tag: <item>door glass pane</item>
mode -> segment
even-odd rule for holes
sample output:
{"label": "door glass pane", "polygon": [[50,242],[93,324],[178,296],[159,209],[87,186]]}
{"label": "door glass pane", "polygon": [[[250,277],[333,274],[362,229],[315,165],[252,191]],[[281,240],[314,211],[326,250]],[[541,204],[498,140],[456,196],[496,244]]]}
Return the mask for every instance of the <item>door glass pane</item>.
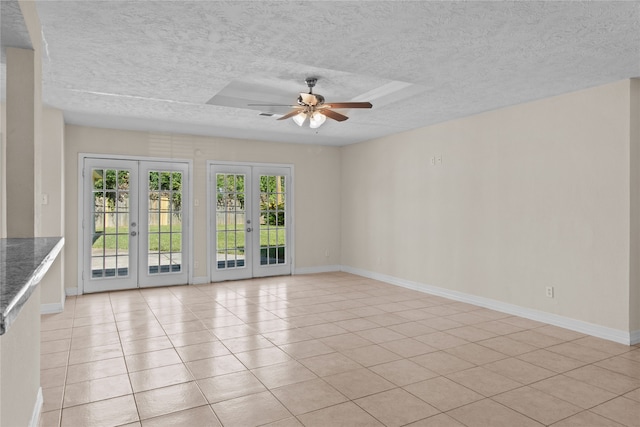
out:
{"label": "door glass pane", "polygon": [[182,185],[183,177],[182,172],[151,170],[148,177],[149,186],[148,191],[148,270],[149,274],[178,273],[182,271],[182,245],[183,241],[182,228],[182,199],[183,189]]}
{"label": "door glass pane", "polygon": [[125,277],[129,276],[129,189],[130,171],[115,169],[92,169],[92,198],[93,205],[91,211],[92,242],[91,251],[91,278]]}
{"label": "door glass pane", "polygon": [[259,223],[260,235],[260,265],[283,264],[286,262],[286,233],[285,229],[286,207],[286,181],[285,176],[277,175],[261,175],[259,180],[260,184],[260,219]]}
{"label": "door glass pane", "polygon": [[245,174],[233,174],[217,173],[216,178],[216,269],[232,269],[245,267],[245,229],[246,225],[245,204],[246,193],[245,184]]}

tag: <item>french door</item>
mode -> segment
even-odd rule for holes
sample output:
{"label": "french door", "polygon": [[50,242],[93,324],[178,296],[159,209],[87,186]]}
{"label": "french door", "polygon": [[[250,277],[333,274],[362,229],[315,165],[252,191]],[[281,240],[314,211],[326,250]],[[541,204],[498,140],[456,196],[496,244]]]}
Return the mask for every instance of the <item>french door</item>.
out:
{"label": "french door", "polygon": [[82,253],[83,271],[83,293],[165,285],[187,284],[188,280],[189,250],[188,215],[189,200],[188,187],[188,165],[184,163],[85,158],[83,168],[83,219],[82,224],[83,246]]}
{"label": "french door", "polygon": [[224,164],[211,164],[210,169],[210,203],[212,240],[211,281],[218,281],[291,274],[292,257],[291,244],[292,239],[291,190],[291,167],[278,167]]}

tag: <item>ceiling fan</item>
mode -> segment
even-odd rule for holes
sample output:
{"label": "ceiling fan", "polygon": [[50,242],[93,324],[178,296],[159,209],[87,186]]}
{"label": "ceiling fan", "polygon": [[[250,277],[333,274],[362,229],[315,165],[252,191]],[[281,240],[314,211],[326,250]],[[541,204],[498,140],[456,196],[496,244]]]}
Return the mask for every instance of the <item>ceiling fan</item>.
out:
{"label": "ceiling fan", "polygon": [[[288,105],[294,109],[276,120],[285,120],[291,117],[295,123],[301,126],[309,119],[309,126],[312,128],[318,128],[324,123],[327,117],[340,122],[349,119],[346,115],[333,111],[333,109],[362,108],[372,108],[371,102],[335,102],[325,103],[325,99],[322,95],[312,93],[313,88],[317,82],[318,78],[308,77],[305,81],[309,89],[309,93],[301,93],[297,100],[297,105]],[[248,104],[251,106],[288,106],[286,105],[260,104]]]}

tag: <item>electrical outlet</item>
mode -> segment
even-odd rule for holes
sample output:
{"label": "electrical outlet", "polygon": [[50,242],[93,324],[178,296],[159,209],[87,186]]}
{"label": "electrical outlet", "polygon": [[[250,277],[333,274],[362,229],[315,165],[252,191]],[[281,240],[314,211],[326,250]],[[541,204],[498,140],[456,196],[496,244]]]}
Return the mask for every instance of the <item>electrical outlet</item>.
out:
{"label": "electrical outlet", "polygon": [[554,298],[554,289],[552,286],[549,286],[545,287],[545,293],[546,297],[550,298]]}
{"label": "electrical outlet", "polygon": [[436,158],[437,157],[433,156],[431,158],[431,165],[435,165],[436,163]]}
{"label": "electrical outlet", "polygon": [[436,164],[438,165],[442,165],[442,155],[437,155],[436,158]]}
{"label": "electrical outlet", "polygon": [[194,261],[194,269],[198,269],[199,267],[199,263],[198,261]]}

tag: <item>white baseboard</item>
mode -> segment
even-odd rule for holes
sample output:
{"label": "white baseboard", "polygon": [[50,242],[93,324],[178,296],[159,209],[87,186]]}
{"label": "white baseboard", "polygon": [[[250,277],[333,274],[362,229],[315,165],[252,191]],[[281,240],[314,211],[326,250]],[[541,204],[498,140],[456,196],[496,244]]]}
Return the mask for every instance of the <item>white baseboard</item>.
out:
{"label": "white baseboard", "polygon": [[294,275],[311,274],[325,273],[332,272],[342,271],[342,267],[339,265],[324,265],[326,266],[308,267],[296,268],[294,273]]}
{"label": "white baseboard", "polygon": [[38,427],[40,419],[42,407],[43,407],[43,396],[42,389],[43,388],[39,387],[31,418],[29,425],[31,427]]}
{"label": "white baseboard", "polygon": [[191,282],[190,284],[197,285],[212,283],[208,277],[204,276],[202,277],[192,277]]}
{"label": "white baseboard", "polygon": [[62,303],[50,303],[46,304],[41,304],[41,314],[49,314],[60,313],[64,311],[64,304]]}
{"label": "white baseboard", "polygon": [[627,345],[633,345],[640,342],[640,330],[632,333],[570,318],[491,299],[468,294],[439,287],[411,281],[348,266],[342,266],[342,271],[429,294],[443,297],[453,300],[468,303],[517,316],[538,321],[560,327]]}
{"label": "white baseboard", "polygon": [[72,287],[74,288],[65,288],[65,292],[66,296],[75,296],[79,295],[78,292],[78,288],[76,287]]}

